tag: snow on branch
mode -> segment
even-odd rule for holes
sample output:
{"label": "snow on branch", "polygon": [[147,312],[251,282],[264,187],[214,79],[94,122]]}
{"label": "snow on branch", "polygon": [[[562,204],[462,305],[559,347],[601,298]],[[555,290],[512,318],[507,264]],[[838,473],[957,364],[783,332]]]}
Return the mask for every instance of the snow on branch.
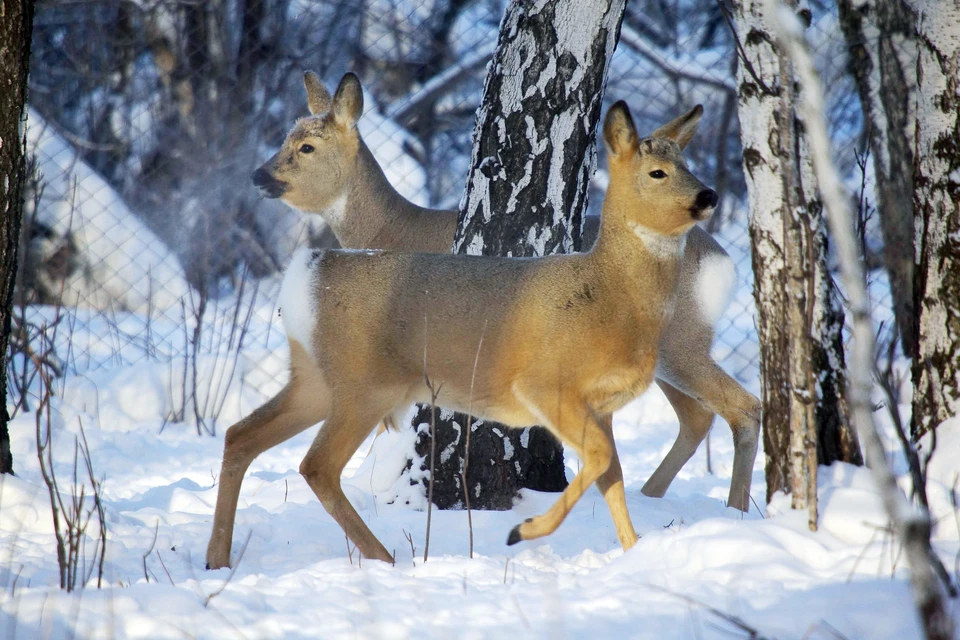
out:
{"label": "snow on branch", "polygon": [[775,0],[766,0],[766,9],[804,88],[797,106],[807,126],[808,139],[814,167],[840,263],[841,272],[853,317],[853,339],[852,356],[849,362],[850,376],[849,399],[854,422],[865,450],[867,464],[881,492],[883,504],[896,534],[902,542],[911,570],[911,585],[915,601],[927,639],[947,640],[954,637],[953,622],[945,606],[943,594],[933,568],[934,556],[930,544],[931,523],[928,512],[911,504],[898,486],[894,475],[887,463],[883,445],[873,419],[871,399],[872,373],[875,361],[875,345],[863,272],[858,258],[852,214],[832,160],[824,116],[824,104],[821,86],[803,36],[803,27],[792,12]]}

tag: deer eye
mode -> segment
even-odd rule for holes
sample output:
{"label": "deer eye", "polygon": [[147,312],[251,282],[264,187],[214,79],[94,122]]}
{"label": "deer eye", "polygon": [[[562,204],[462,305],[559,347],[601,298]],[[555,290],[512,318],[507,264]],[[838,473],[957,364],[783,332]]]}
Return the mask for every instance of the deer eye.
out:
{"label": "deer eye", "polygon": [[308,154],[313,153],[315,149],[312,145],[308,144],[302,144],[299,148],[299,152],[304,154]]}
{"label": "deer eye", "polygon": [[651,177],[658,180],[667,177],[667,174],[663,171],[658,169],[650,172],[649,175]]}

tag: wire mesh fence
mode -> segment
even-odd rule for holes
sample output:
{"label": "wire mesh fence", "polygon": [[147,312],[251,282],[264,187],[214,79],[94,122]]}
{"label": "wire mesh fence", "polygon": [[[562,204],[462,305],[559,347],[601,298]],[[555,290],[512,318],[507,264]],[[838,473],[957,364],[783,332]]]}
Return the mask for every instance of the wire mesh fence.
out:
{"label": "wire mesh fence", "polygon": [[[397,191],[420,205],[456,208],[470,161],[472,127],[506,0],[216,0],[38,2],[31,63],[28,145],[36,170],[28,192],[10,364],[12,395],[27,410],[35,356],[30,347],[44,331],[52,340],[48,364],[64,376],[92,377],[121,365],[153,367],[167,392],[166,418],[212,432],[225,403],[238,401],[248,411],[281,388],[287,374],[281,357],[286,345],[274,307],[280,273],[294,248],[305,243],[327,246],[334,242],[318,216],[302,214],[276,201],[260,199],[248,176],[278,148],[296,118],[307,114],[302,71],[315,70],[331,89],[345,70],[355,71],[363,83],[365,107],[358,129]],[[722,202],[709,227],[734,259],[743,283],[718,328],[717,358],[729,372],[746,383],[756,382],[759,358],[750,285],[752,280],[737,119],[735,42],[719,5],[711,0],[630,1],[606,89],[606,101],[627,100],[641,130],[649,131],[669,117],[699,102],[706,108],[699,134],[687,152],[693,171],[721,192]],[[861,185],[872,201],[870,163],[860,172],[855,151],[861,147],[861,109],[844,61],[846,47],[831,3],[813,3],[810,33],[827,89],[838,158],[854,191]],[[890,299],[877,269],[878,311],[889,318]],[[603,186],[603,160],[589,208],[597,215]],[[870,225],[871,243],[880,236]]]}

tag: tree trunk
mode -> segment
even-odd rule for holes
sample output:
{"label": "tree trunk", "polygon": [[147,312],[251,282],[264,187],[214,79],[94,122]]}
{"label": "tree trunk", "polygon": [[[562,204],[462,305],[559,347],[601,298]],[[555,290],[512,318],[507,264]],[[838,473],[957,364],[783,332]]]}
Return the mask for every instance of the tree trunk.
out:
{"label": "tree trunk", "polygon": [[803,222],[804,262],[816,265],[813,270],[798,271],[794,274],[806,282],[808,304],[806,321],[811,325],[809,348],[796,354],[810,364],[806,368],[809,382],[817,391],[812,413],[814,429],[807,435],[807,466],[813,471],[807,479],[809,494],[816,491],[816,465],[829,465],[836,461],[860,465],[864,463],[856,427],[849,421],[846,361],[843,340],[845,314],[835,282],[827,267],[828,245],[827,226],[823,216],[823,204],[810,150],[806,122],[796,106],[804,99],[805,85],[796,81],[792,108],[795,119],[799,190],[799,214]]}
{"label": "tree trunk", "polygon": [[919,313],[918,353],[913,364],[913,436],[919,437],[945,420],[960,413],[960,309],[956,303],[960,298],[960,116],[960,7],[950,2],[915,2],[919,47],[915,182],[914,200],[917,247],[916,260],[915,303]]}
{"label": "tree trunk", "polygon": [[[474,136],[474,149],[454,247],[456,253],[513,256],[537,256],[578,250],[590,178],[596,166],[594,143],[608,67],[618,38],[625,0],[583,3],[578,0],[560,0],[548,4],[517,0],[510,4],[501,23],[499,41],[485,85]],[[543,428],[514,430],[489,423],[472,423],[468,459],[465,453],[467,416],[444,414],[437,424],[437,452],[433,501],[441,509],[465,505],[461,474],[465,464],[470,509],[509,509],[519,488],[560,492],[566,485],[562,446]],[[429,468],[429,408],[422,408],[414,423],[421,428],[416,450],[424,457],[423,468]]]}
{"label": "tree trunk", "polygon": [[853,334],[850,406],[867,451],[868,463],[895,535],[900,539],[905,557],[910,567],[910,583],[926,639],[931,640],[950,640],[955,638],[953,619],[939,579],[938,574],[951,596],[956,598],[956,592],[946,571],[930,544],[931,522],[929,514],[924,507],[918,508],[906,498],[887,462],[887,455],[873,419],[871,396],[875,363],[875,346],[865,281],[856,247],[853,218],[837,172],[833,165],[823,109],[824,100],[806,44],[797,31],[780,22],[779,32],[809,90],[799,107],[810,124],[809,132],[816,170],[828,211],[831,230],[837,242],[837,252],[853,318]]}
{"label": "tree trunk", "polygon": [[880,227],[884,243],[883,260],[889,279],[896,323],[905,355],[916,357],[917,342],[916,311],[914,306],[913,153],[915,133],[914,103],[916,82],[916,42],[913,18],[907,5],[900,0],[873,0],[867,1],[842,0],[838,3],[841,26],[848,44],[850,70],[856,82],[873,160]]}
{"label": "tree trunk", "polygon": [[26,102],[28,66],[33,18],[33,2],[26,0],[1,0],[0,5],[0,215],[0,296],[0,394],[0,473],[13,473],[8,427],[6,361],[11,325],[13,293],[17,266],[19,240],[23,211],[23,188],[26,176],[25,139],[23,128]]}
{"label": "tree trunk", "polygon": [[741,57],[737,73],[744,173],[748,188],[752,250],[761,359],[764,448],[766,455],[767,500],[779,489],[792,493],[793,507],[811,509],[810,527],[816,526],[816,461],[824,464],[840,459],[860,463],[861,459],[856,437],[845,420],[843,358],[840,330],[844,322],[833,284],[825,265],[826,241],[821,215],[821,207],[804,140],[804,125],[794,114],[795,95],[792,68],[775,41],[762,2],[749,0],[734,4],[734,17]]}

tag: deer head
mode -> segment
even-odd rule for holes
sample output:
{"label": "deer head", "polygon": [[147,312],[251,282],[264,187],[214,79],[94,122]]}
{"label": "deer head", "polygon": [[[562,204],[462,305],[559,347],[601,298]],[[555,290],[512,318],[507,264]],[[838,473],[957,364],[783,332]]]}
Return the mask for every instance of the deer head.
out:
{"label": "deer head", "polygon": [[287,136],[280,150],[252,174],[252,181],[265,197],[281,199],[288,204],[306,212],[320,212],[330,207],[346,194],[353,173],[360,140],[356,125],[363,109],[363,96],[359,79],[352,73],[345,74],[332,98],[315,73],[307,72],[304,79],[310,116],[301,118]]}

